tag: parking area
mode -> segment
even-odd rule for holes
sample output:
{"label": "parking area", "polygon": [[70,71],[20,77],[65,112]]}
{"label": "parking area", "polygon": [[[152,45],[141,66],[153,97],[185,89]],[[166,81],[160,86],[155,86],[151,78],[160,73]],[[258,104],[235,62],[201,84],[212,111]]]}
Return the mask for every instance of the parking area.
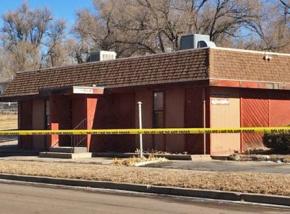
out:
{"label": "parking area", "polygon": [[215,160],[201,161],[195,160],[197,161],[172,161],[166,162],[147,165],[146,167],[160,168],[175,169],[180,169],[189,170],[202,171],[225,172],[250,172],[271,173],[275,173],[290,174],[290,164],[270,162],[259,162],[241,161],[243,162],[235,161],[225,161]]}

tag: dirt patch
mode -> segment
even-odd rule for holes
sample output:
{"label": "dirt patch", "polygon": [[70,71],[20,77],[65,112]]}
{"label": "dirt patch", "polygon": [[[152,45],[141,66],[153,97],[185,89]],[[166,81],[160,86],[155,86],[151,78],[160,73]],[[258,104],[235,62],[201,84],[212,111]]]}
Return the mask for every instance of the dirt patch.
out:
{"label": "dirt patch", "polygon": [[0,130],[15,129],[17,129],[17,114],[0,114]]}
{"label": "dirt patch", "polygon": [[52,163],[21,161],[10,161],[4,160],[0,162],[0,173],[5,173],[25,175],[44,176],[62,178],[84,179],[87,180],[106,181],[128,183],[136,183],[149,185],[172,186],[190,188],[207,189],[255,193],[285,195],[290,196],[290,175],[258,173],[251,173],[237,172],[233,173],[223,172],[205,172],[184,170],[168,169],[143,168],[119,166],[113,166],[89,164],[65,163]]}

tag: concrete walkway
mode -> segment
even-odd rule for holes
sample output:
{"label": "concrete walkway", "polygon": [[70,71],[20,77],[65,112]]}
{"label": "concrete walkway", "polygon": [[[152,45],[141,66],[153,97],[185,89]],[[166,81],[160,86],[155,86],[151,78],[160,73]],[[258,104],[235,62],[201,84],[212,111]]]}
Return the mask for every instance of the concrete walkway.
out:
{"label": "concrete walkway", "polygon": [[164,168],[177,169],[193,170],[200,171],[204,171],[227,172],[251,172],[272,173],[277,173],[290,174],[290,164],[281,163],[267,162],[248,162],[242,161],[244,162],[234,161],[225,161],[211,160],[209,161],[172,161],[161,163],[147,165],[146,167]]}

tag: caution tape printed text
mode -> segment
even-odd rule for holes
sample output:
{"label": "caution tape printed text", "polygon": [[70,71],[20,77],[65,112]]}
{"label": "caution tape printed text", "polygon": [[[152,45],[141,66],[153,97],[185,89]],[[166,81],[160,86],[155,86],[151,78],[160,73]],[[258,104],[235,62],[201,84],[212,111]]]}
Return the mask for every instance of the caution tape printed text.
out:
{"label": "caution tape printed text", "polygon": [[10,135],[14,136],[33,135],[85,135],[89,134],[96,135],[125,135],[148,134],[207,134],[230,133],[290,133],[290,127],[246,127],[242,128],[172,128],[138,129],[102,129],[80,130],[12,130],[14,131],[8,130],[4,130],[0,131],[0,136],[6,136]]}

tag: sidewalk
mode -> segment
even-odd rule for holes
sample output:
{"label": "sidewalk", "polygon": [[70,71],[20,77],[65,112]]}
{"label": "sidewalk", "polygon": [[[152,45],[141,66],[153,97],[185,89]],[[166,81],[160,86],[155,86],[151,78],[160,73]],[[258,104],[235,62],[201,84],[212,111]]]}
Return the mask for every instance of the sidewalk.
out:
{"label": "sidewalk", "polygon": [[290,163],[277,163],[269,161],[268,162],[264,161],[255,162],[253,161],[229,161],[217,160],[201,161],[195,160],[197,161],[171,161],[162,163],[150,164],[145,167],[147,167],[169,169],[175,169],[192,170],[196,171],[217,172],[245,172],[266,173],[277,173],[286,174],[290,175]]}

